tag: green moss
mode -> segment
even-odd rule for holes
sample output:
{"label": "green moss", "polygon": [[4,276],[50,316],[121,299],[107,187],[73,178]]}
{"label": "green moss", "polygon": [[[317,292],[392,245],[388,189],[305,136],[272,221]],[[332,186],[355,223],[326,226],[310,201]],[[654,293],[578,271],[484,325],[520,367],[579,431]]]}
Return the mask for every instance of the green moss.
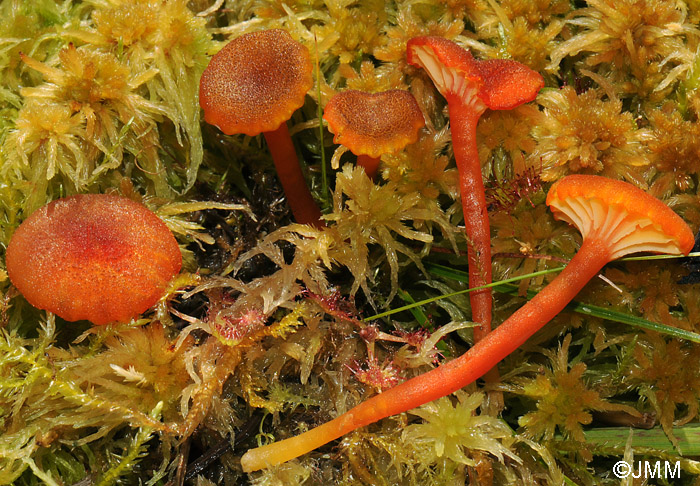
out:
{"label": "green moss", "polygon": [[[560,265],[574,254],[580,240],[566,224],[554,220],[542,199],[550,183],[569,173],[594,173],[629,181],[664,199],[697,230],[700,224],[698,2],[643,0],[570,2],[558,0],[379,1],[175,0],[4,0],[0,6],[0,247],[5,248],[17,226],[35,209],[56,198],[80,192],[119,192],[142,202],[164,219],[181,244],[186,268],[155,307],[134,323],[92,328],[86,323],[68,323],[28,306],[0,269],[0,484],[137,484],[181,480],[186,484],[465,484],[610,484],[610,451],[683,461],[683,484],[697,481],[697,465],[673,447],[603,446],[589,439],[612,421],[639,426],[639,415],[652,418],[675,445],[674,425],[697,426],[700,370],[696,345],[581,314],[564,313],[500,365],[501,382],[476,385],[405,414],[372,424],[291,463],[248,475],[240,469],[239,455],[261,442],[284,439],[329,420],[383,389],[462,353],[471,344],[469,303],[462,297],[441,298],[462,285],[427,272],[431,264],[467,269],[466,246],[446,102],[426,76],[405,62],[406,41],[418,35],[440,35],[470,48],[476,58],[513,58],[544,74],[546,86],[535,101],[516,110],[487,113],[479,124],[477,142],[489,193],[494,276],[508,278]],[[294,225],[261,137],[227,136],[200,121],[198,81],[211,56],[230,38],[265,28],[283,28],[308,47],[316,64],[314,89],[288,123],[313,194],[325,202],[325,229]],[[374,91],[408,89],[415,97],[427,121],[417,143],[382,158],[381,176],[372,181],[336,148],[319,118],[329,97],[347,88]],[[603,274],[615,287],[597,278],[581,293],[580,301],[697,333],[700,319],[700,288],[681,264],[664,262],[608,265]],[[518,296],[498,295],[494,307],[495,323],[504,321],[523,301]],[[388,312],[402,301],[434,299],[418,312]],[[522,279],[519,294],[540,290],[550,275]],[[504,392],[504,407],[492,401]],[[382,312],[371,324],[362,319]]]}

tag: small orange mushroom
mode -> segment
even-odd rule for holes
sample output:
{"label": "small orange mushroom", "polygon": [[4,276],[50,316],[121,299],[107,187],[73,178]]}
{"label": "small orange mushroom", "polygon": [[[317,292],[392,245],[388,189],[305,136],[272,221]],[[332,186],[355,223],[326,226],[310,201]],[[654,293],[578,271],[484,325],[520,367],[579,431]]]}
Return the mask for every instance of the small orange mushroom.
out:
{"label": "small orange mushroom", "polygon": [[663,203],[630,184],[597,176],[571,175],[554,184],[547,195],[547,202],[556,217],[575,225],[583,234],[583,242],[578,252],[561,273],[534,297],[499,326],[461,356],[426,373],[418,376],[369,399],[327,423],[291,438],[250,450],[240,459],[244,471],[252,471],[287,461],[310,451],[355,429],[369,424],[388,416],[401,413],[456,391],[485,374],[560,312],[607,262],[631,253],[643,251],[674,254],[687,254],[694,245],[693,233],[683,220]]}
{"label": "small orange mushroom", "polygon": [[82,194],[56,200],[32,213],[15,231],[6,251],[6,266],[11,281],[33,307],[49,311],[69,321],[87,320],[99,325],[115,322],[126,322],[147,310],[163,295],[170,280],[181,268],[182,257],[174,236],[160,218],[141,204],[120,196],[103,194]]}
{"label": "small orange mushroom", "polygon": [[[453,148],[460,178],[460,191],[466,231],[468,237],[469,287],[480,287],[492,282],[490,228],[481,169],[476,142],[476,128],[479,118],[487,109],[498,110],[507,110],[533,100],[544,84],[542,76],[517,61],[499,59],[479,61],[475,60],[469,51],[449,40],[438,37],[415,37],[407,43],[407,63],[424,68],[448,103]],[[480,325],[474,329],[474,341],[482,339],[491,329],[492,291],[488,288],[470,293],[472,320]]]}
{"label": "small orange mushroom", "polygon": [[381,155],[398,151],[408,145],[417,141],[419,131],[426,123],[414,96],[406,90],[393,90],[377,93],[370,93],[354,90],[347,90],[337,94],[330,99],[325,108],[323,117],[328,123],[328,130],[335,135],[334,142],[343,145],[358,156],[357,162],[365,171],[370,178],[375,178]]}
{"label": "small orange mushroom", "polygon": [[313,85],[312,65],[308,49],[296,41],[284,30],[272,29],[246,34],[233,40],[212,57],[200,80],[199,98],[205,121],[216,126],[227,135],[242,133],[251,136],[263,133],[272,156],[279,178],[296,221],[300,223],[322,226],[321,213],[306,184],[286,123],[294,112],[304,104],[305,95]]}

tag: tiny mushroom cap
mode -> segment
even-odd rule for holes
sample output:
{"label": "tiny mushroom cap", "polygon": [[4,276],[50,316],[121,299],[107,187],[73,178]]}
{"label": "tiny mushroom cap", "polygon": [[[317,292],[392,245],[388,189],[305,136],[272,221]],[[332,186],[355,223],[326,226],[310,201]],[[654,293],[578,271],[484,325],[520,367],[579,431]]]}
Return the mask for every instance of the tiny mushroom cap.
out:
{"label": "tiny mushroom cap", "polygon": [[479,99],[487,108],[494,110],[507,110],[533,100],[544,85],[544,81],[541,75],[516,61],[499,59],[476,61],[470,52],[452,41],[439,37],[424,36],[411,39],[407,45],[407,63],[424,68],[438,89],[449,100],[455,97],[477,103]]}
{"label": "tiny mushroom cap", "polygon": [[556,217],[573,225],[580,231],[585,240],[592,238],[608,242],[611,260],[636,252],[649,252],[673,254],[687,254],[694,245],[693,233],[684,221],[664,203],[631,184],[603,177],[590,175],[570,175],[556,182],[548,193],[546,201]]}
{"label": "tiny mushroom cap", "polygon": [[141,204],[121,196],[104,194],[82,194],[56,200],[32,213],[16,230],[7,248],[6,261],[9,278],[32,306],[49,311],[69,321],[87,320],[99,325],[115,322],[126,322],[147,310],[163,295],[170,280],[181,268],[182,256],[174,236],[160,218]]}
{"label": "tiny mushroom cap", "polygon": [[413,95],[406,90],[393,90],[377,93],[371,93],[354,90],[347,90],[334,95],[325,106],[323,118],[328,122],[328,130],[334,134],[334,142],[345,146],[356,155],[365,155],[376,158],[386,153],[393,153],[417,141],[419,130],[426,124],[423,115]]}
{"label": "tiny mushroom cap", "polygon": [[275,130],[290,118],[294,111],[303,106],[305,95],[313,85],[311,57],[307,48],[293,39],[285,30],[272,29],[246,34],[229,42],[213,57],[201,77],[199,90],[200,104],[204,110],[206,122],[217,126],[224,133],[230,135],[240,133],[252,136]]}

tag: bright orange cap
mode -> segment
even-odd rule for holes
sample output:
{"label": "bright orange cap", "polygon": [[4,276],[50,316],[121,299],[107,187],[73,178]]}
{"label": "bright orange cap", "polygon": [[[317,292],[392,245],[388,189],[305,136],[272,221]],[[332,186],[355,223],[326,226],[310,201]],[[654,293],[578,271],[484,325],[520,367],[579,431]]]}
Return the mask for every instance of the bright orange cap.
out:
{"label": "bright orange cap", "polygon": [[161,219],[141,204],[120,196],[100,194],[83,194],[56,200],[32,213],[16,230],[7,248],[6,264],[9,277],[15,286],[33,306],[50,311],[69,321],[85,319],[99,325],[113,322],[126,322],[148,309],[162,296],[170,280],[181,269],[181,254],[175,238]]}
{"label": "bright orange cap", "polygon": [[377,158],[383,154],[395,152],[418,140],[418,132],[425,124],[422,113],[413,95],[404,90],[394,90],[378,93],[370,93],[353,90],[347,90],[333,96],[325,107],[323,118],[328,122],[329,131],[335,134],[334,142],[345,146],[356,155],[366,155]]}
{"label": "bright orange cap", "polygon": [[470,52],[451,41],[441,37],[415,37],[407,42],[407,60],[409,64],[425,69],[438,89],[446,98],[455,97],[468,101],[476,90],[477,97],[490,109],[497,110],[507,110],[533,100],[544,85],[542,76],[521,63],[511,60],[498,59],[478,61],[474,59]]}
{"label": "bright orange cap", "polygon": [[611,260],[631,253],[644,251],[673,254],[688,254],[694,246],[694,236],[687,224],[672,210],[662,202],[638,188],[625,182],[592,175],[571,175],[561,179],[552,186],[547,196],[546,202],[557,218],[568,222],[577,227],[584,237],[596,237],[602,241],[608,241],[612,249]]}
{"label": "bright orange cap", "polygon": [[228,135],[242,133],[252,136],[275,130],[290,118],[293,112],[303,105],[305,95],[313,85],[312,65],[308,48],[295,41],[285,30],[274,29],[246,34],[231,41],[214,55],[201,77],[199,95],[205,121],[218,127]]}

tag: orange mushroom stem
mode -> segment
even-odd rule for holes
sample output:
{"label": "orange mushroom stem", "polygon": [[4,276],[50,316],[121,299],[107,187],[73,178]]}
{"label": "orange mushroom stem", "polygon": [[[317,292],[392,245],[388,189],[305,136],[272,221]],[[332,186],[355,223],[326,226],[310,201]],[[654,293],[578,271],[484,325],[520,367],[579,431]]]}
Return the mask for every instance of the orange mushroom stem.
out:
{"label": "orange mushroom stem", "polygon": [[8,274],[13,284],[33,307],[47,310],[69,321],[87,320],[99,325],[115,322],[126,322],[144,312],[162,297],[171,279],[181,268],[182,259],[178,244],[173,235],[160,218],[141,204],[121,196],[102,194],[82,194],[56,200],[32,213],[16,230],[7,248],[6,263]]}
{"label": "orange mushroom stem", "polygon": [[[491,240],[485,193],[476,141],[476,128],[479,119],[486,109],[507,110],[533,100],[545,83],[539,74],[520,63],[510,60],[494,60],[476,61],[469,52],[451,41],[438,37],[415,37],[407,43],[407,61],[412,65],[423,68],[433,81],[436,87],[448,102],[453,148],[460,178],[460,191],[468,243],[469,287],[481,287],[491,282]],[[492,302],[491,290],[487,288],[470,293],[472,320],[480,325],[474,329],[474,341],[479,341],[491,330]]]}
{"label": "orange mushroom stem", "polygon": [[357,165],[363,168],[368,176],[372,179],[376,179],[381,159],[380,157],[372,157],[368,155],[364,154],[357,155]]}
{"label": "orange mushroom stem", "polygon": [[200,80],[199,98],[205,121],[216,126],[227,135],[241,133],[253,136],[264,134],[289,205],[297,222],[322,228],[321,212],[308,187],[286,124],[294,112],[303,105],[306,94],[313,85],[311,57],[307,48],[294,40],[285,30],[272,29],[246,34],[233,40],[212,57]]}
{"label": "orange mushroom stem", "polygon": [[326,105],[323,117],[328,123],[329,131],[334,134],[334,143],[341,144],[357,155],[357,164],[362,167],[371,179],[376,177],[381,155],[396,152],[417,141],[419,130],[426,124],[418,104],[412,94],[404,90],[393,90],[377,93],[370,93],[354,90],[347,90],[333,96]]}
{"label": "orange mushroom stem", "polygon": [[688,254],[694,243],[693,233],[680,217],[658,200],[630,184],[597,176],[573,175],[560,180],[548,191],[547,202],[555,216],[576,226],[583,235],[581,248],[562,272],[533,298],[498,327],[460,357],[371,398],[333,420],[298,436],[248,451],[241,460],[244,471],[252,471],[287,461],[310,451],[355,429],[369,424],[388,416],[400,413],[454,392],[476,380],[516,349],[564,308],[602,267],[611,260],[639,251],[675,254]]}

